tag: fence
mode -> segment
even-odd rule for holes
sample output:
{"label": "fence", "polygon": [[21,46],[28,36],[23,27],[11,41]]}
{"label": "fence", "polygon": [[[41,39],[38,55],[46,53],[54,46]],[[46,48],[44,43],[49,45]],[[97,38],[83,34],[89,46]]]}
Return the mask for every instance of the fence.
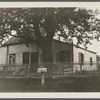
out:
{"label": "fence", "polygon": [[91,65],[89,62],[85,62],[84,64],[75,63],[67,62],[66,63],[62,63],[50,64],[51,63],[47,64],[48,63],[42,64],[35,64],[27,65],[29,64],[19,65],[21,64],[6,65],[4,64],[0,65],[0,75],[7,75],[5,76],[10,75],[25,75],[32,74],[30,75],[36,74],[34,75],[39,75],[37,71],[38,68],[41,67],[46,67],[47,69],[47,73],[44,74],[49,75],[74,75],[85,74],[83,75],[87,74],[91,74],[93,75],[95,74],[100,75],[100,64],[95,62]]}
{"label": "fence", "polygon": [[88,74],[92,74],[92,75],[96,74],[100,74],[100,64],[95,62],[91,65],[89,62],[85,62],[84,64],[75,63],[67,62],[66,63],[62,63],[50,64],[51,63],[47,64],[48,63],[42,64],[35,64],[27,65],[29,64],[24,65],[16,64],[10,65],[6,65],[4,64],[0,65],[0,73],[1,73],[0,75],[26,75],[31,74],[40,75],[37,73],[37,69],[40,67],[46,67],[47,69],[47,73],[44,74],[49,75],[74,75],[85,74],[83,75]]}

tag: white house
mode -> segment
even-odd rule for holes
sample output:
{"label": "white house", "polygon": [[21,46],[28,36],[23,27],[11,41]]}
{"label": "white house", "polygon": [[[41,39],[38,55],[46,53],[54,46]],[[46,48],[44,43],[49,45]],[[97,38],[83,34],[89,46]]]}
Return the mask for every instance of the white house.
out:
{"label": "white house", "polygon": [[[92,51],[86,50],[75,45],[67,43],[62,42],[57,40],[53,40],[52,43],[53,57],[53,61],[52,74],[66,74],[68,70],[68,68],[71,72],[75,73],[77,71],[88,70],[86,71],[95,70],[97,69],[96,62],[96,53]],[[28,47],[24,44],[20,42],[18,38],[13,37],[7,41],[0,49],[0,70],[3,71],[4,69],[3,65],[4,66],[7,66],[8,70],[10,70],[14,71],[22,67],[30,66],[30,71],[33,72],[37,72],[37,68],[41,66],[43,63],[42,56],[42,52],[40,48],[37,45],[33,44],[29,44],[29,47]]]}

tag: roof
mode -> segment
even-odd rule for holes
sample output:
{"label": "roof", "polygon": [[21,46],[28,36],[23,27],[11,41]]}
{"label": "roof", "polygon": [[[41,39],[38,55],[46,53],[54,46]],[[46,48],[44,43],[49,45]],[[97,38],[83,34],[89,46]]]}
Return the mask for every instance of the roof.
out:
{"label": "roof", "polygon": [[16,44],[20,44],[22,42],[18,40],[20,39],[16,37],[11,37],[8,41],[3,44],[3,46]]}
{"label": "roof", "polygon": [[73,45],[76,47],[84,50],[92,53],[97,54],[96,52],[88,50],[84,48],[80,47],[76,45]]}
{"label": "roof", "polygon": [[[20,44],[23,42],[19,41],[19,38],[15,37],[11,37],[8,41],[4,43],[5,44],[1,46],[5,46],[10,45]],[[53,41],[54,41],[66,44],[72,45],[76,47],[84,50],[89,52],[97,54],[96,53],[96,52],[91,51],[78,46],[73,44],[62,42],[64,41],[59,41],[54,39]]]}

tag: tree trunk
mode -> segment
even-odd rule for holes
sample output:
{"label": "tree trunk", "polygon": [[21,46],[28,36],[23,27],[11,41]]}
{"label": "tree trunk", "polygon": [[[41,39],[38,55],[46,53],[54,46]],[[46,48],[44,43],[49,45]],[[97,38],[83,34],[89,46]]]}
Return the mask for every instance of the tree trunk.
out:
{"label": "tree trunk", "polygon": [[44,68],[45,66],[49,72],[50,74],[52,71],[53,58],[52,47],[52,42],[45,41],[41,46],[42,53],[43,59]]}
{"label": "tree trunk", "polygon": [[46,43],[46,45],[43,44],[41,47],[42,51],[43,61],[45,63],[52,63],[53,61],[52,46],[51,43]]}

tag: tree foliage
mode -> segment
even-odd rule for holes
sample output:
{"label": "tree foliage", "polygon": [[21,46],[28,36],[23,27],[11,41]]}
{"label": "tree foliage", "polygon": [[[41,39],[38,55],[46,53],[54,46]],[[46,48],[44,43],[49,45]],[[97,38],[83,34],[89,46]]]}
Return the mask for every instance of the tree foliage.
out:
{"label": "tree foliage", "polygon": [[[99,39],[100,26],[100,22],[98,21],[97,20],[93,14],[93,12],[92,10],[88,10],[84,8],[79,8],[73,7],[75,8],[0,8],[0,38],[2,42],[6,36],[7,37],[8,35],[15,36],[20,38],[20,41],[22,41],[26,43],[30,43],[31,42],[40,45],[44,43],[43,41],[45,41],[49,43],[52,40],[55,33],[60,32],[60,34],[58,34],[66,40],[73,42],[73,37],[76,37],[77,39],[77,44],[84,44],[84,46],[89,43],[90,39],[95,39],[93,38]],[[16,32],[16,34],[13,34],[12,30]]]}

